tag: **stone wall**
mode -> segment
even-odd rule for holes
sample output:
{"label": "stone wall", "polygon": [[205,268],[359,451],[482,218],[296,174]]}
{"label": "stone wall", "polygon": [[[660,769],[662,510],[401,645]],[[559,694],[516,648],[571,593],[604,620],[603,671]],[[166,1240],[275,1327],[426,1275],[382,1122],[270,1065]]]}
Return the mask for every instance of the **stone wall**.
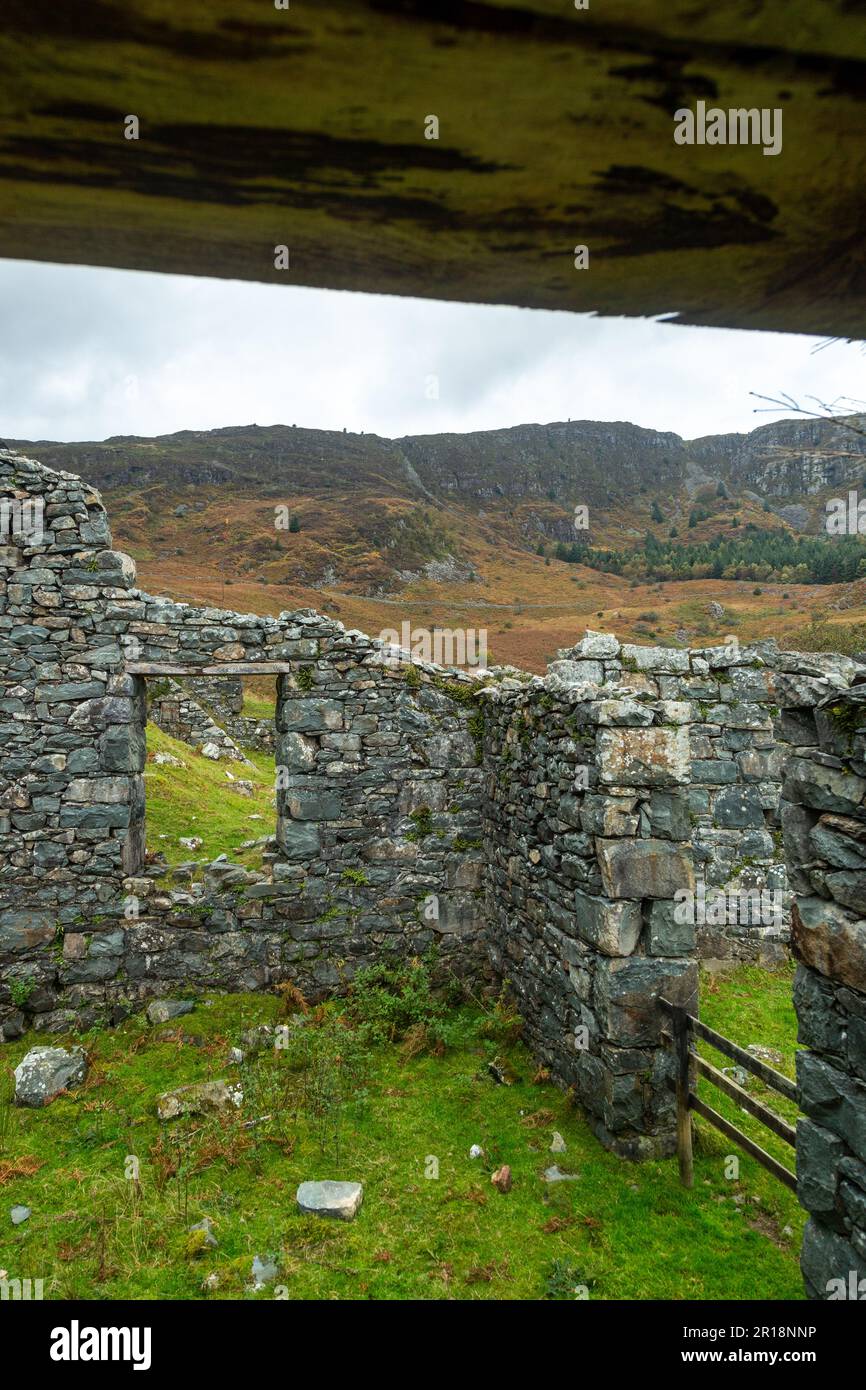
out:
{"label": "stone wall", "polygon": [[484,692],[489,941],[496,972],[513,986],[534,1054],[578,1097],[604,1144],[632,1157],[673,1151],[675,1106],[667,1083],[672,1063],[661,1047],[660,995],[697,1010],[694,926],[674,922],[674,893],[694,888],[688,807],[690,705],[684,702],[653,700],[616,686],[599,697],[595,685],[568,685],[569,672],[560,670],[548,681],[510,682]]}
{"label": "stone wall", "polygon": [[[98,496],[78,479],[0,450],[0,498],[30,498],[42,504],[42,535],[22,535],[0,549],[0,1024],[7,1036],[27,1022],[49,1029],[68,1025],[71,1010],[86,1018],[177,987],[251,988],[291,977],[314,992],[340,986],[358,965],[396,952],[419,954],[438,941],[442,958],[461,974],[484,968],[481,940],[480,770],[465,677],[383,659],[382,645],[308,610],[271,619],[173,603],[136,590],[134,562],[112,549],[107,520]],[[145,855],[145,677],[234,674],[239,671],[270,673],[278,683],[281,776],[276,789],[277,853],[264,881],[236,873],[230,902],[219,899],[220,869],[191,891],[153,882]]]}
{"label": "stone wall", "polygon": [[[841,688],[849,684],[859,665],[848,657],[780,651],[773,641],[741,646],[734,638],[725,646],[688,650],[621,644],[609,634],[588,634],[576,647],[562,651],[549,668],[549,675],[562,684],[580,680],[621,683],[637,694],[657,699],[689,702],[694,707],[690,726],[691,768],[687,798],[696,875],[707,890],[724,890],[725,902],[718,896],[718,910],[707,904],[698,925],[698,950],[702,958],[778,960],[789,937],[789,894],[778,812],[783,762],[790,742],[799,736],[795,719],[781,716],[781,705],[799,706],[814,701],[815,679],[828,678]],[[740,901],[747,910],[740,920]]]}
{"label": "stone wall", "polygon": [[[783,939],[784,927],[737,923],[715,932],[675,910],[678,896],[699,886],[737,888],[750,882],[793,889],[792,941],[799,963],[794,992],[800,1030],[797,1189],[809,1216],[801,1257],[806,1290],[814,1298],[863,1298],[866,1276],[866,673],[846,658],[780,653],[770,644],[689,652],[622,645],[611,635],[590,633],[540,677],[444,672],[308,610],[267,618],[176,604],[138,591],[132,560],[114,551],[100,497],[77,479],[0,449],[0,503],[39,503],[39,531],[19,519],[0,547],[0,1042],[32,1026],[49,1032],[120,1019],[150,997],[205,989],[250,990],[292,981],[314,999],[345,987],[360,966],[438,948],[439,969],[478,983],[507,980],[516,995],[534,1055],[581,1103],[602,1143],[629,1157],[671,1153],[675,1142],[670,1059],[660,1045],[662,996],[697,1010],[696,952],[744,954]],[[216,860],[195,883],[167,874],[145,854],[146,680],[235,678],[265,672],[277,681],[275,848],[263,873]],[[780,845],[777,807],[784,762]]]}
{"label": "stone wall", "polygon": [[[245,756],[225,729],[216,723],[209,713],[176,681],[167,677],[151,682],[147,691],[147,707],[148,719],[169,735],[201,751],[208,751],[204,754],[216,761],[223,760],[246,763]],[[212,687],[220,682],[215,679],[210,682]]]}
{"label": "stone wall", "polygon": [[183,686],[240,748],[273,752],[275,744],[275,726],[273,718],[258,718],[244,715],[244,684],[240,677],[227,676],[216,682],[205,678],[191,677],[182,682]]}
{"label": "stone wall", "polygon": [[327,903],[351,884],[355,928],[387,956],[408,930],[418,951],[435,942],[460,970],[460,957],[471,957],[482,937],[481,747],[475,726],[478,710],[471,699],[477,683],[467,676],[407,660],[382,665],[382,644],[359,633],[339,631],[323,642],[307,691],[288,677],[281,678],[278,701],[276,758],[284,783],[276,837],[289,874],[315,876],[315,889]]}
{"label": "stone wall", "polygon": [[786,765],[782,809],[784,837],[795,897],[792,914],[792,945],[799,962],[794,989],[799,1041],[805,1049],[797,1054],[799,1101],[804,1115],[797,1128],[798,1194],[810,1217],[805,1230],[801,1262],[807,1294],[818,1299],[866,1297],[866,683],[841,692],[826,681],[815,684],[812,710],[799,704],[785,712],[801,742]]}
{"label": "stone wall", "polygon": [[[780,653],[772,646],[694,651],[623,646],[612,635],[590,633],[540,678],[499,671],[463,675],[420,662],[308,609],[271,618],[178,604],[137,590],[133,561],[114,551],[100,498],[78,480],[4,450],[0,452],[0,500],[40,502],[42,534],[12,534],[0,550],[0,1027],[8,1038],[29,1023],[48,1030],[122,1013],[150,995],[200,988],[250,989],[293,980],[314,997],[343,987],[360,965],[437,946],[441,968],[480,981],[506,976],[516,990],[534,1052],[584,1104],[602,1141],[629,1155],[670,1151],[672,1112],[660,1039],[659,995],[695,1004],[695,921],[674,916],[674,895],[694,886],[782,882],[776,815],[781,756],[786,744],[799,750],[787,779],[786,848],[796,876],[798,948],[807,968],[797,988],[825,1001],[832,981],[837,1052],[820,1030],[809,1042],[822,1067],[842,1076],[837,1129],[822,1118],[825,1101],[804,1086],[811,1122],[839,1140],[838,1228],[818,1209],[813,1228],[855,1244],[862,1137],[862,986],[808,952],[810,913],[839,940],[860,942],[859,808],[815,778],[859,782],[863,770],[832,739],[824,697],[844,699],[858,668],[848,659]],[[276,681],[275,849],[261,875],[218,861],[195,884],[166,878],[146,854],[144,779],[147,681],[236,678],[265,673]],[[765,943],[772,932],[761,922],[721,933],[737,952]],[[720,947],[698,920],[698,945],[711,954]],[[805,1081],[825,1073],[806,1060]]]}

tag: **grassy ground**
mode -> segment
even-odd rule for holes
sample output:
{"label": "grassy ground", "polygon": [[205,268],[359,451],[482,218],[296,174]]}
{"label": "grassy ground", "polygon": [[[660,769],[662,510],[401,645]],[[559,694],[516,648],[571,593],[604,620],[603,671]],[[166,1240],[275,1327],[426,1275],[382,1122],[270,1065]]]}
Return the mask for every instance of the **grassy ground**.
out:
{"label": "grassy ground", "polygon": [[[790,1078],[795,1078],[796,1020],[792,999],[794,966],[788,965],[770,973],[759,967],[743,966],[725,980],[703,977],[701,989],[701,1017],[710,1027],[744,1047],[755,1043],[772,1050],[772,1055],[759,1058]],[[705,1121],[696,1116],[695,1129],[699,1148],[723,1168],[730,1167],[730,1155],[737,1157],[742,1186],[771,1200],[779,1224],[791,1226],[799,1248],[805,1216],[794,1195],[751,1158],[733,1147],[729,1141]],[[789,1170],[795,1171],[795,1151],[708,1081],[700,1080],[698,1090],[703,1100],[743,1131]],[[795,1126],[799,1108],[751,1075],[734,1077],[749,1094]],[[710,1045],[700,1042],[698,1052],[719,1070],[737,1065]]]}
{"label": "grassy ground", "polygon": [[[794,1197],[743,1157],[739,1182],[725,1177],[723,1148],[700,1131],[694,1190],[680,1188],[675,1160],[632,1165],[603,1151],[585,1121],[552,1084],[534,1080],[535,1067],[520,1041],[508,1043],[509,1019],[467,1004],[449,1012],[440,1027],[449,1044],[441,1057],[342,1029],[331,1006],[306,1024],[304,1055],[272,1050],[238,1069],[227,1065],[228,1050],[246,1027],[283,1017],[279,999],[260,995],[205,998],[188,1017],[153,1029],[140,1018],[84,1039],[92,1064],[86,1085],[39,1112],[0,1105],[0,1265],[13,1277],[43,1277],[48,1298],[273,1298],[277,1287],[289,1298],[462,1299],[573,1298],[579,1284],[601,1299],[800,1298],[799,1228]],[[706,1017],[740,1038],[791,1050],[790,979],[741,971],[707,993]],[[185,1082],[233,1076],[242,1080],[245,1104],[230,1115],[157,1122],[156,1095]],[[351,1225],[298,1215],[294,1200],[298,1182],[323,1176],[364,1182],[365,1204]],[[279,1270],[276,1286],[251,1293],[250,1265],[256,1255],[273,1255]],[[220,1246],[202,1254],[187,1229],[206,1215],[212,1218]],[[494,1055],[508,1058],[519,1079],[499,1086],[485,1070]],[[512,1168],[513,1189],[504,1195],[491,1185],[491,1170],[503,1162]],[[38,1039],[33,1036],[5,1047],[2,1065],[9,1070]],[[546,1185],[540,1174],[553,1161],[577,1180]],[[7,1211],[18,1202],[32,1207],[30,1220],[13,1229]],[[138,1186],[125,1176],[130,1154],[141,1161]],[[566,1153],[549,1153],[554,1129],[566,1140]],[[333,1101],[342,1083],[349,1096],[343,1107]],[[482,1145],[485,1157],[469,1159],[472,1144]]]}
{"label": "grassy ground", "polygon": [[263,720],[273,720],[275,715],[276,699],[275,691],[271,689],[268,693],[246,688],[244,694],[243,716]]}
{"label": "grassy ground", "polygon": [[[197,750],[170,737],[151,723],[147,727],[148,760],[145,775],[148,850],[162,851],[171,866],[190,859],[212,859],[225,850],[236,861],[253,868],[254,851],[236,855],[235,847],[247,840],[273,834],[275,826],[274,765],[270,755],[252,751],[247,753],[252,765],[205,759]],[[228,770],[234,778],[253,782],[253,795],[247,798],[235,790],[226,775]],[[179,760],[183,766],[158,765],[151,760],[156,752],[167,752]],[[180,838],[199,837],[203,843],[196,851],[180,844]]]}

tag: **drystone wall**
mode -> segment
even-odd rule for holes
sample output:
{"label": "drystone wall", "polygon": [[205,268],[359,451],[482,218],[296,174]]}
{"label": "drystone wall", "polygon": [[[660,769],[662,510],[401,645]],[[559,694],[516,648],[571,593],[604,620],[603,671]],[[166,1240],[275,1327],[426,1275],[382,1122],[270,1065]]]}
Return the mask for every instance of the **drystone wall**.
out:
{"label": "drystone wall", "polygon": [[590,634],[549,666],[549,677],[564,686],[579,680],[622,684],[643,698],[688,702],[692,707],[690,730],[691,771],[683,808],[689,819],[698,889],[696,912],[698,954],[704,959],[756,959],[768,963],[783,957],[789,936],[790,900],[778,815],[783,761],[792,740],[796,743],[800,731],[794,713],[782,718],[781,706],[797,707],[814,699],[814,680],[827,677],[841,688],[849,685],[859,665],[848,657],[780,651],[774,641],[742,645],[733,638],[724,646],[686,650],[620,644],[611,634]]}
{"label": "drystone wall", "polygon": [[[0,498],[36,501],[41,509],[39,533],[12,534],[0,553],[0,1021],[7,1038],[28,1024],[52,1030],[127,1009],[149,995],[199,987],[254,988],[292,978],[315,995],[341,985],[357,967],[397,950],[417,955],[439,940],[443,959],[464,975],[482,961],[477,741],[469,731],[473,710],[461,697],[467,678],[454,674],[447,689],[437,689],[430,671],[395,674],[379,644],[307,610],[273,619],[176,604],[138,591],[132,559],[112,550],[107,518],[98,496],[78,479],[0,450]],[[174,888],[147,864],[145,840],[145,677],[233,674],[239,669],[279,676],[276,721],[281,738],[275,812],[277,848],[266,877],[214,866],[205,884]]]}
{"label": "drystone wall", "polygon": [[863,1299],[866,1294],[866,682],[841,692],[825,681],[816,683],[811,709],[801,704],[785,712],[795,722],[801,742],[786,765],[781,819],[795,897],[792,912],[792,945],[798,961],[794,990],[801,1050],[797,1058],[799,1102],[804,1115],[797,1127],[798,1195],[810,1216],[805,1230],[801,1261],[806,1291],[814,1299]]}
{"label": "drystone wall", "polygon": [[169,678],[151,683],[147,691],[147,718],[170,736],[202,751],[207,750],[205,755],[216,761],[223,760],[238,762],[247,761],[243,753],[231,737],[179,683]]}
{"label": "drystone wall", "polygon": [[[12,528],[0,550],[0,1028],[7,1039],[30,1025],[49,1031],[122,1015],[148,997],[207,988],[254,989],[292,980],[314,998],[345,986],[360,965],[437,948],[441,969],[482,982],[506,977],[517,993],[535,1055],[583,1102],[602,1141],[633,1156],[671,1150],[673,1125],[658,1001],[662,995],[695,1005],[695,953],[747,952],[785,935],[778,923],[714,924],[674,913],[676,895],[715,886],[782,883],[776,816],[781,760],[787,744],[824,776],[862,777],[858,759],[826,747],[825,697],[841,700],[863,670],[850,661],[757,648],[684,651],[623,646],[610,634],[588,634],[541,678],[499,671],[468,675],[427,665],[309,610],[268,618],[178,604],[137,590],[133,561],[114,550],[100,498],[77,478],[0,450],[0,503],[40,504],[40,531]],[[274,842],[262,873],[216,861],[197,882],[168,877],[145,851],[146,689],[148,681],[236,679],[265,673],[276,681]],[[863,815],[826,801],[790,775],[785,845],[797,879],[801,1001],[820,994],[839,1026],[836,1042],[803,1003],[801,1020],[814,1062],[804,1062],[804,1104],[813,1126],[840,1141],[835,1224],[816,1210],[809,1241],[839,1238],[862,1255],[858,1176],[863,1161],[862,988],[833,954],[808,956],[806,923],[820,900],[819,928],[862,952],[856,832],[823,817]],[[841,1088],[839,1105],[819,1096],[817,1062]]]}
{"label": "drystone wall", "polygon": [[206,678],[189,677],[181,684],[240,748],[272,752],[275,745],[275,726],[273,718],[260,718],[244,715],[244,687],[242,678],[227,676],[216,682]]}
{"label": "drystone wall", "polygon": [[628,688],[565,684],[562,674],[554,682],[510,683],[484,691],[486,772],[485,841],[487,846],[489,947],[496,970],[514,989],[534,1053],[563,1085],[570,1086],[591,1117],[597,1135],[609,1147],[632,1157],[671,1152],[674,1141],[674,1104],[667,1082],[672,1073],[670,1056],[662,1050],[660,996],[697,1010],[697,974],[694,925],[676,923],[673,902],[676,891],[695,889],[688,808],[690,704],[678,701],[636,699]]}

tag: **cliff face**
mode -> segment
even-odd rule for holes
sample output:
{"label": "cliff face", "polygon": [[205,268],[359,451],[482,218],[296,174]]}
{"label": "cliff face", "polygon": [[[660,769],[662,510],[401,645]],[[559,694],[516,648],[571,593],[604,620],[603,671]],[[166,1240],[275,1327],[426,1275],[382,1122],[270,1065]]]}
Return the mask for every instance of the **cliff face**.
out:
{"label": "cliff face", "polygon": [[[866,435],[835,421],[796,419],[767,424],[743,435],[710,436],[690,442],[688,448],[692,457],[710,471],[714,471],[741,490],[751,489],[763,496],[790,503],[813,497],[824,489],[859,484],[866,470]],[[850,419],[856,429],[866,429],[866,417],[861,416]]]}
{"label": "cliff face", "polygon": [[753,492],[769,500],[793,505],[815,497],[822,489],[859,484],[866,467],[866,420],[853,416],[849,425],[836,421],[792,419],[761,426],[746,434],[711,435],[687,442],[675,434],[646,429],[627,422],[569,421],[467,433],[408,436],[393,441],[376,435],[326,431],[288,426],[240,426],[211,431],[185,431],[155,438],[115,437],[102,443],[14,442],[35,451],[52,466],[78,472],[103,491],[152,486],[244,489],[268,497],[291,491],[335,495],[341,492],[446,503],[554,502],[570,508],[580,502],[605,510],[636,496],[673,495],[704,474],[709,481],[723,480],[736,493]]}
{"label": "cliff face", "polygon": [[[866,472],[866,437],[837,422],[788,420],[742,434],[711,436],[692,441],[625,422],[562,421],[490,431],[386,439],[375,435],[256,425],[177,433],[156,438],[116,437],[100,443],[18,443],[50,466],[81,475],[109,499],[123,545],[165,583],[181,568],[184,591],[214,573],[214,556],[233,581],[280,587],[289,584],[374,596],[402,591],[412,580],[431,581],[437,593],[454,584],[475,603],[477,581],[494,575],[497,603],[537,590],[527,566],[542,566],[559,541],[572,546],[578,534],[594,545],[626,550],[642,545],[646,533],[681,544],[745,534],[746,525],[816,534],[824,529],[826,499],[861,485]],[[274,524],[277,507],[296,518],[291,536]],[[586,508],[585,530],[576,531],[577,507]],[[718,500],[718,482],[724,482],[728,499]],[[546,568],[543,588],[546,597],[552,572]],[[573,590],[555,600],[567,606]]]}
{"label": "cliff face", "polygon": [[569,421],[460,435],[449,434],[408,437],[397,442],[427,487],[440,495],[481,501],[499,498],[560,501],[605,507],[642,489],[670,491],[681,486],[685,475],[686,447],[678,435],[644,429],[626,422]]}

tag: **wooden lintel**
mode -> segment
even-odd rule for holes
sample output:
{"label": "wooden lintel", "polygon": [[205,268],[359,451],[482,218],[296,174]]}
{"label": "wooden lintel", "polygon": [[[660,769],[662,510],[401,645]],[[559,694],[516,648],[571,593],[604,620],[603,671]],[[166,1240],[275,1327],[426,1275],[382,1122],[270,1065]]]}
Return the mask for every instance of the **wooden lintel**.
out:
{"label": "wooden lintel", "polygon": [[206,665],[199,663],[182,664],[175,662],[145,662],[139,661],[126,663],[125,669],[128,674],[147,676],[171,676],[190,677],[197,676],[291,674],[297,671],[297,663],[274,661],[251,662],[247,661],[228,662]]}

